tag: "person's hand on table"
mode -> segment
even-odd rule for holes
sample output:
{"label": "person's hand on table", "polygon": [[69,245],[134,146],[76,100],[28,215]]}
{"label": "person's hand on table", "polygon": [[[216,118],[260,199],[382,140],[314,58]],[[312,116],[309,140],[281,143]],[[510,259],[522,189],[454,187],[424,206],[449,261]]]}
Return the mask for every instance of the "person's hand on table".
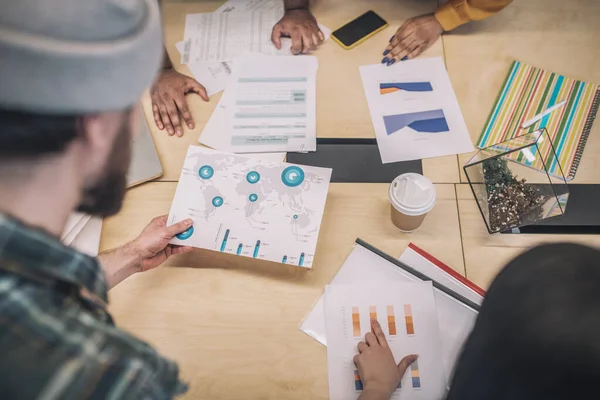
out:
{"label": "person's hand on table", "polygon": [[209,101],[205,88],[194,79],[178,72],[174,69],[170,68],[162,71],[150,92],[152,101],[152,106],[154,118],[157,125],[160,130],[166,129],[169,135],[175,134],[179,137],[183,136],[182,119],[190,129],[194,129],[194,123],[193,118],[189,110],[185,95],[189,93],[197,93],[204,101]]}
{"label": "person's hand on table", "polygon": [[193,223],[191,219],[184,220],[170,226],[166,226],[167,220],[167,215],[163,215],[155,218],[144,228],[139,236],[129,244],[130,248],[139,258],[139,272],[150,270],[158,266],[167,260],[170,256],[189,252],[194,249],[191,247],[174,245],[168,243],[175,235],[184,232],[192,227]]}
{"label": "person's hand on table", "polygon": [[389,399],[398,386],[409,366],[417,359],[417,355],[409,355],[403,358],[400,363],[396,365],[393,355],[379,323],[375,320],[371,321],[373,332],[366,333],[365,341],[358,344],[358,348],[359,354],[354,357],[354,362],[358,369],[361,380],[363,384],[363,392],[359,399],[362,400],[370,400]]}
{"label": "person's hand on table", "polygon": [[277,49],[281,49],[281,37],[291,37],[292,41],[291,52],[296,55],[301,53],[306,54],[315,49],[324,41],[324,36],[317,24],[315,17],[307,9],[297,9],[287,11],[279,22],[273,27],[272,34],[272,41]]}
{"label": "person's hand on table", "polygon": [[398,61],[402,61],[414,58],[434,44],[444,31],[442,27],[433,14],[427,14],[406,20],[393,37],[383,53],[382,63],[391,65]]}

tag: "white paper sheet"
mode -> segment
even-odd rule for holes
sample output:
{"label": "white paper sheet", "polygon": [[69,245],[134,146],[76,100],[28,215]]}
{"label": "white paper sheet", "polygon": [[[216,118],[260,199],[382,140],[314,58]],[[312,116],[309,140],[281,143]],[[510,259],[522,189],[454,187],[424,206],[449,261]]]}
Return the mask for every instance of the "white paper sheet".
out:
{"label": "white paper sheet", "polygon": [[92,217],[70,244],[70,246],[92,257],[98,256],[102,227],[102,219],[96,217]]}
{"label": "white paper sheet", "polygon": [[328,285],[325,290],[324,301],[326,320],[326,331],[329,344],[327,348],[330,399],[335,400],[343,400],[357,398],[362,393],[362,385],[353,358],[358,353],[357,345],[371,329],[370,320],[377,319],[386,335],[387,341],[397,363],[407,354],[418,354],[418,359],[411,366],[401,381],[401,387],[394,392],[391,399],[414,400],[428,400],[442,398],[446,387],[446,377],[441,358],[440,332],[438,328],[434,297],[431,282],[411,283],[381,283],[374,285],[363,283],[352,285]]}
{"label": "white paper sheet", "polygon": [[64,229],[61,235],[61,241],[65,239],[66,237],[78,224],[86,215],[82,213],[78,212],[73,212],[69,217],[66,224]]}
{"label": "white paper sheet", "polygon": [[298,152],[316,151],[316,75],[318,64],[316,57],[283,57],[252,54],[245,54],[235,61],[236,66],[229,85],[199,138],[199,142],[214,149],[235,153]]}
{"label": "white paper sheet", "polygon": [[282,0],[229,0],[216,10],[215,12],[228,12],[237,11],[235,12],[243,11],[268,10],[273,9],[280,10],[281,13],[283,13],[284,5]]}
{"label": "white paper sheet", "polygon": [[[457,357],[463,344],[474,324],[477,316],[476,312],[439,290],[434,288],[438,319],[441,336],[444,364],[449,380]],[[421,280],[357,244],[352,252],[331,282],[332,285],[345,284],[355,284],[359,282],[420,282]],[[410,248],[407,248],[400,258],[401,261],[478,304],[484,299],[471,289],[466,287]],[[321,296],[313,308],[301,324],[300,330],[304,332],[322,344],[327,345],[323,296]]]}
{"label": "white paper sheet", "polygon": [[[283,17],[283,5],[277,6],[252,8],[252,3],[244,3],[251,5],[248,7],[234,6],[230,12],[221,12],[194,14],[187,14],[186,19],[181,62],[183,64],[193,64],[211,62],[232,61],[244,52],[251,52],[269,55],[291,55],[291,38],[282,38],[281,49],[277,49],[271,40],[273,26]],[[328,40],[331,34],[331,30],[321,24],[317,24],[324,35],[324,41]]]}
{"label": "white paper sheet", "polygon": [[225,153],[190,145],[184,164],[168,219],[170,225],[189,217],[193,219],[194,226],[182,234],[176,236],[170,243],[191,246],[310,268],[312,265],[331,175],[331,169],[293,165],[259,158]]}
{"label": "white paper sheet", "polygon": [[276,54],[278,50],[271,41],[272,27],[281,19],[281,13],[277,10],[257,10],[259,11],[241,12],[213,13],[190,14],[186,16],[184,39],[184,52],[181,59],[182,64],[204,62],[231,61],[241,54],[246,51],[266,54]]}
{"label": "white paper sheet", "polygon": [[[204,86],[209,97],[225,89],[233,68],[233,61],[217,61],[215,62],[201,62],[197,63],[191,62],[187,63],[188,67],[195,78],[199,82]],[[247,12],[263,10],[275,10],[283,17],[284,10],[283,1],[279,0],[230,0],[217,9],[214,13],[241,12]],[[282,38],[282,50],[275,51],[277,55],[291,55],[291,38]],[[331,30],[323,25],[318,23],[318,25],[324,35],[325,41],[329,39],[331,34]],[[185,45],[184,41],[176,43],[176,47],[182,57],[184,56]]]}
{"label": "white paper sheet", "polygon": [[[284,5],[282,0],[229,0],[215,11],[218,12],[247,12],[261,10],[277,10],[280,15],[280,19],[284,14]],[[290,48],[292,42],[290,38],[281,38],[282,49],[276,52],[279,55],[292,55]],[[324,36],[324,42],[330,38],[331,34],[331,30],[327,27],[319,23],[318,26]]]}
{"label": "white paper sheet", "polygon": [[430,58],[404,61],[390,67],[380,64],[360,67],[360,72],[383,164],[387,163],[471,152],[474,148],[465,123],[442,58]]}
{"label": "white paper sheet", "polygon": [[61,237],[61,241],[67,246],[71,244],[76,237],[82,230],[89,221],[91,217],[90,215],[81,213],[72,213],[67,222],[67,225]]}
{"label": "white paper sheet", "polygon": [[[209,97],[222,91],[226,87],[232,72],[233,66],[232,62],[223,61],[221,62],[195,63],[188,63],[188,68],[196,80],[203,85],[206,90]],[[184,41],[176,43],[176,47],[180,54],[183,54],[184,46]]]}

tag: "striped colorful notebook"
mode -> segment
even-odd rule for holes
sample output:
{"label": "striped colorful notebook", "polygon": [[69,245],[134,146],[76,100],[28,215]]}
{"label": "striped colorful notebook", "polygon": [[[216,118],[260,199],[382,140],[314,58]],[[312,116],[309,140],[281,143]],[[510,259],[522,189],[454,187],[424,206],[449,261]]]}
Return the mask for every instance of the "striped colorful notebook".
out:
{"label": "striped colorful notebook", "polygon": [[[478,142],[477,147],[484,148],[536,130],[545,126],[554,145],[556,158],[548,145],[545,156],[550,174],[560,176],[561,168],[567,180],[573,179],[576,172],[600,102],[600,92],[599,85],[582,82],[516,61],[514,61]],[[566,99],[566,104],[526,130],[520,128],[521,124],[551,106]],[[528,163],[520,153],[518,161],[535,168],[544,169],[542,161]]]}

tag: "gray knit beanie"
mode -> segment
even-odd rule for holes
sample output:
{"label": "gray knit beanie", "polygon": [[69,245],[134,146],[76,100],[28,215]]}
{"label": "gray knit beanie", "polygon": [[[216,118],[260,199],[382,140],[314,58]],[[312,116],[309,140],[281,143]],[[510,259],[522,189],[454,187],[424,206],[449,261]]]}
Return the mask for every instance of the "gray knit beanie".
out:
{"label": "gray knit beanie", "polygon": [[80,114],[122,109],[134,104],[151,83],[160,66],[163,52],[159,10],[157,0],[0,0],[0,108],[11,110],[53,114]]}

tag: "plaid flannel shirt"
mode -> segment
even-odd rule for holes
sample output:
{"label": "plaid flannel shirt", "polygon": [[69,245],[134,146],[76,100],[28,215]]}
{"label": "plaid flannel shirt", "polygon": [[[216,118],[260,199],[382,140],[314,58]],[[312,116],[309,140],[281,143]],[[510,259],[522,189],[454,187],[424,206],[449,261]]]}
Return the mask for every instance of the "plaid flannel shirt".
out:
{"label": "plaid flannel shirt", "polygon": [[28,227],[5,215],[0,214],[0,397],[10,399],[167,399],[185,392],[187,388],[178,378],[177,364],[163,358],[148,345],[116,327],[106,309],[107,297],[107,283],[104,273],[96,259],[87,256],[61,244],[56,238],[42,231]]}

